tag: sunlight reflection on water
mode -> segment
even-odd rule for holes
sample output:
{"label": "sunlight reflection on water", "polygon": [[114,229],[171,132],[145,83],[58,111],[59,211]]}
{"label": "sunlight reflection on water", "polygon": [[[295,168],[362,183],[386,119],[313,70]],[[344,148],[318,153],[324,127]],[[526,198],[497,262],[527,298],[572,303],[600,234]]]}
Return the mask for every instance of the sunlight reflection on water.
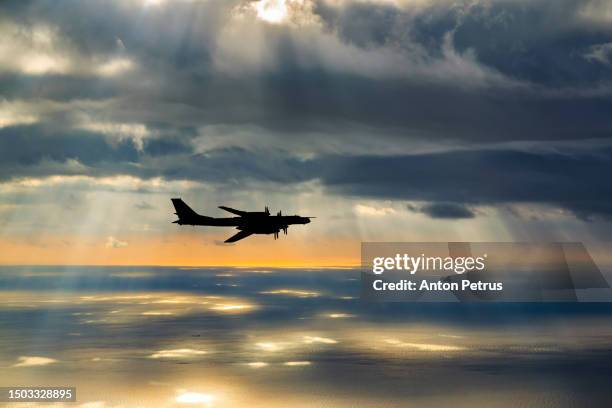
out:
{"label": "sunlight reflection on water", "polygon": [[[494,406],[537,405],[543,401],[578,403],[608,398],[612,349],[612,310],[605,305],[550,306],[500,305],[483,306],[403,304],[371,305],[358,300],[359,282],[347,279],[359,275],[355,270],[300,271],[293,269],[257,273],[244,269],[103,268],[52,268],[0,267],[1,302],[0,307],[0,366],[11,374],[0,379],[1,385],[77,385],[79,407],[182,406],[316,406],[320,398],[329,406],[404,406],[409,402],[424,407],[446,405],[467,406],[485,398]],[[216,286],[228,280],[240,286]]]}

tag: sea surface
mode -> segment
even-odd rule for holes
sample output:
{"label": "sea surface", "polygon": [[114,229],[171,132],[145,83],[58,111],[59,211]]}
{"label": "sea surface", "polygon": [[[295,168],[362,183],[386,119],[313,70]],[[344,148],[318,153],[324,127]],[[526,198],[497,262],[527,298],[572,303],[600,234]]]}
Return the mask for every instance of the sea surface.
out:
{"label": "sea surface", "polygon": [[77,403],[16,403],[3,406],[26,407],[36,406],[100,408],[115,407],[365,407],[609,407],[612,400],[612,304],[600,303],[549,304],[367,303],[360,300],[359,270],[348,269],[299,269],[21,266],[0,268],[0,386],[76,386]]}

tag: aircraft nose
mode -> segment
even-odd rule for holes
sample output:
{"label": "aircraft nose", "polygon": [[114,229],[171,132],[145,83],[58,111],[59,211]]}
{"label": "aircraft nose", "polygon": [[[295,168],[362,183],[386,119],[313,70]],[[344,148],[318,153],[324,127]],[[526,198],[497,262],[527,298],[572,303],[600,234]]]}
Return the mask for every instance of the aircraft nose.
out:
{"label": "aircraft nose", "polygon": [[312,221],[308,218],[305,219],[305,224],[307,224],[311,222]]}

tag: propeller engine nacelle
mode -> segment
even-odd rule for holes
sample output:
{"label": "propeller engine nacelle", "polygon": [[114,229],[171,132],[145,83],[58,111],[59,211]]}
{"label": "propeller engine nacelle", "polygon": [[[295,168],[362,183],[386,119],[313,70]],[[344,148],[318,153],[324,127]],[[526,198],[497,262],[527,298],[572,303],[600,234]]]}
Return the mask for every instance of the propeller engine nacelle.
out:
{"label": "propeller engine nacelle", "polygon": [[288,225],[283,225],[285,226],[282,226],[274,232],[274,238],[275,240],[279,238],[279,234],[281,230],[283,231],[284,235],[287,235],[288,233]]}

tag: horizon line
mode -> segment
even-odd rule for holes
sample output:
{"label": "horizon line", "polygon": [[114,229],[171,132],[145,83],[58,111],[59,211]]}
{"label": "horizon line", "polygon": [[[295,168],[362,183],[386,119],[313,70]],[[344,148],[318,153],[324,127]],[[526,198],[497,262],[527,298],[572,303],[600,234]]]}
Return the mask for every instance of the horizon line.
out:
{"label": "horizon line", "polygon": [[59,263],[43,263],[39,264],[33,263],[0,263],[0,267],[58,267],[62,266],[75,267],[159,267],[190,268],[232,268],[236,269],[257,268],[286,269],[299,269],[304,268],[327,269],[354,269],[362,267],[360,263],[354,264],[321,265],[307,264],[302,265],[290,264],[279,264],[275,265],[257,264],[238,264],[234,265],[220,264],[143,264],[114,264],[92,263],[91,264],[67,263],[63,264]]}

